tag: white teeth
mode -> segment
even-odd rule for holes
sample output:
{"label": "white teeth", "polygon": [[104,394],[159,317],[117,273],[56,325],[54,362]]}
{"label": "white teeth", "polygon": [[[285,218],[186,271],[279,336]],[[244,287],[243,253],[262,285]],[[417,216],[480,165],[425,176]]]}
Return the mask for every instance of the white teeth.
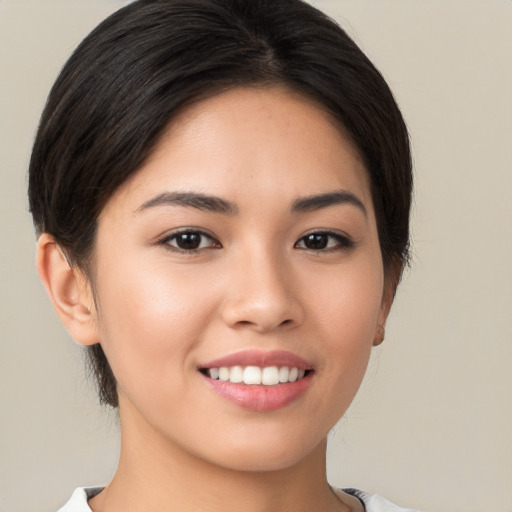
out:
{"label": "white teeth", "polygon": [[243,368],[240,366],[236,366],[231,368],[230,376],[229,380],[233,383],[239,383],[243,382],[244,378],[243,376],[244,374]]}
{"label": "white teeth", "polygon": [[262,384],[265,385],[275,385],[279,383],[279,371],[277,367],[265,367],[262,371]]}
{"label": "white teeth", "polygon": [[281,367],[279,371],[279,382],[284,383],[288,382],[289,372],[289,368],[285,366],[283,367]]}
{"label": "white teeth", "polygon": [[243,380],[244,384],[249,385],[257,385],[261,384],[262,376],[262,372],[260,368],[255,366],[249,366],[244,369],[243,376]]}
{"label": "white teeth", "polygon": [[283,383],[294,382],[301,379],[305,376],[306,370],[295,367],[289,367],[285,366],[281,367],[274,366],[261,368],[256,366],[248,366],[244,368],[240,366],[229,367],[211,368],[207,370],[208,377],[225,382],[238,383],[242,383],[246,385],[258,385],[262,384],[267,386],[271,386]]}
{"label": "white teeth", "polygon": [[230,380],[230,372],[229,368],[225,367],[221,367],[220,369],[219,367],[219,380],[223,381],[227,381]]}

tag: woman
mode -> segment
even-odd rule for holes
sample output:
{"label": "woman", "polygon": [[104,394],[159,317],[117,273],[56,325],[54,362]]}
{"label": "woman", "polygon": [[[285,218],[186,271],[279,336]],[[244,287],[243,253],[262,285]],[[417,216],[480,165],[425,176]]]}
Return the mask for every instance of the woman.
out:
{"label": "woman", "polygon": [[29,198],[38,236],[37,269],[58,314],[74,339],[88,350],[102,402],[119,409],[122,440],[119,467],[111,483],[104,488],[78,489],[62,511],[209,510],[224,508],[249,510],[367,511],[402,510],[382,498],[354,490],[333,490],[325,475],[326,435],[347,409],[362,379],[372,347],[383,341],[385,324],[408,251],[408,224],[412,176],[407,130],[392,95],[380,74],[344,32],[326,16],[300,0],[140,0],[120,10],[92,32],[72,55],[51,91],[34,146],[30,169]]}

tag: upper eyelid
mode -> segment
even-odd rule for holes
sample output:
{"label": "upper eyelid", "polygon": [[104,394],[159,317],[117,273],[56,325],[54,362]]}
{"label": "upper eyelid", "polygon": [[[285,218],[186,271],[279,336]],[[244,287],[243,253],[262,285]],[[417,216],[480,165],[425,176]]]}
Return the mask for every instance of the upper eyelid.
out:
{"label": "upper eyelid", "polygon": [[[331,229],[314,229],[309,231],[304,234],[295,242],[294,246],[296,246],[308,236],[316,234],[326,235],[331,237],[335,239],[346,248],[352,248],[356,246],[356,242],[354,240],[351,236],[343,232],[336,231]],[[326,252],[331,249],[323,249],[319,252]]]}
{"label": "upper eyelid", "polygon": [[178,228],[165,233],[158,238],[161,240],[169,239],[175,236],[185,233],[197,233],[212,239],[217,240],[217,238],[213,234],[202,228],[194,227],[188,227]]}
{"label": "upper eyelid", "polygon": [[352,240],[352,237],[347,233],[343,231],[339,230],[323,228],[315,228],[308,231],[301,235],[298,240],[299,240],[309,235],[314,234],[322,234],[331,236],[336,237],[344,238],[348,240]]}
{"label": "upper eyelid", "polygon": [[[157,240],[158,243],[164,243],[183,233],[197,233],[210,239],[220,245],[223,245],[218,238],[207,230],[193,226],[187,226],[185,227],[177,228],[172,231],[162,235]],[[330,236],[337,239],[342,239],[352,244],[355,244],[353,238],[345,232],[326,228],[314,228],[304,233],[298,238],[294,244],[295,245],[309,235],[314,234],[320,234]]]}
{"label": "upper eyelid", "polygon": [[[212,234],[203,229],[194,227],[186,227],[182,228],[177,229],[162,235],[163,236],[158,237],[156,243],[159,245],[166,245],[173,247],[172,245],[168,243],[168,242],[181,234],[186,233],[196,233],[207,238],[213,242],[211,245],[222,246],[221,242]],[[194,250],[188,250],[190,251],[183,250],[185,252],[194,252]],[[175,248],[177,251],[182,249]]]}

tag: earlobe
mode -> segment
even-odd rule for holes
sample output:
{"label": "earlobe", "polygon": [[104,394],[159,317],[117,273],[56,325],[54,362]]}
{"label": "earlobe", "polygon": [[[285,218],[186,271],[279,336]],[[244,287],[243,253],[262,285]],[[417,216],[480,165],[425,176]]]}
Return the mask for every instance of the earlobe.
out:
{"label": "earlobe", "polygon": [[385,278],[384,290],[375,333],[373,342],[373,346],[378,346],[385,340],[385,326],[394,298],[399,281],[402,269],[402,263],[397,258],[391,265]]}
{"label": "earlobe", "polygon": [[373,346],[378,346],[384,341],[385,337],[385,327],[388,316],[390,311],[394,296],[394,288],[392,289],[387,284],[384,291],[378,316],[376,329],[373,341]]}
{"label": "earlobe", "polygon": [[377,346],[381,344],[384,340],[385,336],[385,330],[384,326],[379,324],[376,331],[373,342],[373,346]]}
{"label": "earlobe", "polygon": [[89,283],[82,272],[71,267],[63,251],[53,237],[47,233],[43,233],[38,240],[36,263],[39,276],[50,298],[59,317],[66,327],[73,339],[78,343],[84,345],[91,345],[99,342],[95,313],[94,302]]}

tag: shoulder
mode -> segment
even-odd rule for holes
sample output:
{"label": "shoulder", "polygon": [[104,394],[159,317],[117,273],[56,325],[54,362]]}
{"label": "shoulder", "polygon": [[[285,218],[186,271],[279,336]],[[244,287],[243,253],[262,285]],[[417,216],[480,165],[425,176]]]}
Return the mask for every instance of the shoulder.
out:
{"label": "shoulder", "polygon": [[363,503],[366,512],[420,512],[415,509],[405,508],[400,507],[379,495],[366,493],[366,492],[356,489],[342,489],[346,493],[356,497]]}
{"label": "shoulder", "polygon": [[75,490],[72,495],[68,502],[62,507],[57,512],[92,512],[88,504],[88,500],[99,493],[104,487],[80,487]]}

